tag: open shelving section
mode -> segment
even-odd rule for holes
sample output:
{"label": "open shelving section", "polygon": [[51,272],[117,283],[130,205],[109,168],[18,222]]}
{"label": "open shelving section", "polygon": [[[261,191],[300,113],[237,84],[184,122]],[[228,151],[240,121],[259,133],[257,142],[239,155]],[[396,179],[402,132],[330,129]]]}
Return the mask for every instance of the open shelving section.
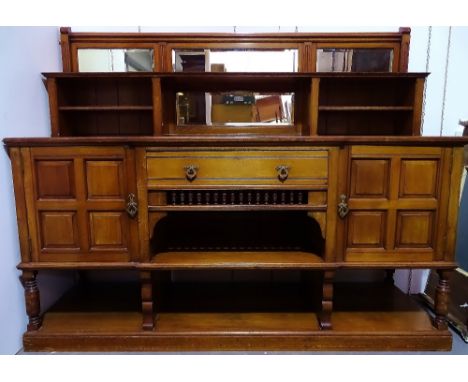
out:
{"label": "open shelving section", "polygon": [[163,298],[158,301],[158,313],[154,331],[141,331],[141,315],[139,311],[139,287],[135,284],[92,285],[72,290],[45,314],[41,331],[26,332],[24,339],[25,351],[48,351],[51,347],[57,351],[123,351],[130,348],[134,351],[190,351],[211,350],[215,347],[219,350],[279,351],[318,350],[322,351],[351,350],[394,350],[404,351],[427,350],[433,348],[448,350],[450,346],[450,333],[442,334],[432,326],[430,319],[411,298],[392,286],[379,283],[337,283],[335,289],[335,325],[332,331],[320,330],[316,313],[318,301],[310,292],[306,285],[286,283],[267,284],[261,283],[236,282],[232,283],[174,283],[165,285]]}
{"label": "open shelving section", "polygon": [[[45,73],[50,99],[53,136],[140,136],[230,134],[303,136],[327,135],[399,135],[403,136],[420,135],[421,105],[426,73],[217,73]],[[288,93],[292,98],[290,122],[280,123],[224,123],[210,122],[214,115],[209,114],[211,98],[235,99],[240,92],[240,99],[250,100],[255,93],[266,99]],[[205,105],[201,111],[194,101],[190,104],[182,105],[180,99],[184,95],[191,94]],[[179,124],[181,118],[185,123]]]}

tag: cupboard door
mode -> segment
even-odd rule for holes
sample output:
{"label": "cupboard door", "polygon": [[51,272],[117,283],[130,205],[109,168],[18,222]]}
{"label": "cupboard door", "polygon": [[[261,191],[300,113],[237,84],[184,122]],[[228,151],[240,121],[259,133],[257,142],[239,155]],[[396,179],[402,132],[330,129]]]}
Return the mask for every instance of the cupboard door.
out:
{"label": "cupboard door", "polygon": [[137,257],[138,245],[137,219],[130,217],[126,210],[128,197],[131,193],[136,194],[133,153],[124,148],[61,147],[63,148],[39,148],[23,149],[23,162],[25,166],[25,177],[29,187],[27,201],[33,261],[52,261],[56,262],[77,261],[130,261],[133,257]]}
{"label": "cupboard door", "polygon": [[378,262],[427,261],[444,259],[444,247],[443,238],[447,215],[448,188],[450,181],[450,166],[452,150],[440,148],[389,147],[355,146],[349,150],[347,180],[342,191],[346,196],[349,213],[340,222],[341,235],[340,256],[346,261]]}

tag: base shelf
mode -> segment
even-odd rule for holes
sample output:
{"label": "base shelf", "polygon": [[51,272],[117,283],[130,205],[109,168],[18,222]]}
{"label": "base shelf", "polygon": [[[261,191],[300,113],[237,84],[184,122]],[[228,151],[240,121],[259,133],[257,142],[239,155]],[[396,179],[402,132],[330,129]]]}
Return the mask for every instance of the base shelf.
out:
{"label": "base shelf", "polygon": [[[410,298],[391,285],[375,284],[336,284],[335,310],[332,316],[334,330],[320,330],[314,305],[306,302],[307,296],[300,292],[298,285],[283,284],[265,285],[238,283],[239,288],[231,284],[192,284],[174,283],[169,286],[168,301],[160,302],[155,320],[155,331],[145,331],[141,330],[142,316],[137,309],[139,304],[138,288],[106,288],[102,294],[91,288],[84,294],[71,294],[44,315],[43,325],[39,331],[24,333],[24,346],[26,351],[171,351],[250,350],[304,351],[317,350],[327,351],[360,350],[451,350],[451,334],[446,330],[437,330],[432,326],[430,317]],[[256,311],[251,304],[258,304]],[[263,300],[258,299],[260,295],[264,296]]]}

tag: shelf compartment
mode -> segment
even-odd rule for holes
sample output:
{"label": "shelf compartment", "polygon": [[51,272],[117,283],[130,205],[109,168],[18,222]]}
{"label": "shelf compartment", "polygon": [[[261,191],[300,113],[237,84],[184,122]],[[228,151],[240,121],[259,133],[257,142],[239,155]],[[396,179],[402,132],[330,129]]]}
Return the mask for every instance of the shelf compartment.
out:
{"label": "shelf compartment", "polygon": [[62,136],[149,136],[153,134],[153,117],[151,108],[138,109],[129,109],[126,107],[115,109],[103,109],[99,108],[86,110],[77,109],[73,107],[59,112],[59,116],[60,132]]}
{"label": "shelf compartment", "polygon": [[[229,213],[212,211],[208,212],[151,212],[149,217],[151,234],[150,245],[153,261],[169,261],[179,262],[177,255],[171,261],[171,253],[187,252],[187,255],[179,255],[189,260],[192,253],[194,261],[208,267],[210,259],[215,263],[220,261],[228,267],[230,260],[233,264],[243,262],[252,263],[252,265],[244,265],[253,267],[255,252],[266,252],[258,255],[258,260],[268,265],[267,253],[273,256],[272,264],[279,262],[283,252],[301,252],[290,255],[291,263],[298,262],[314,263],[318,260],[313,255],[322,256],[324,252],[323,225],[323,217],[310,217],[306,211],[286,211],[261,211],[249,212],[233,211]],[[326,212],[316,212],[317,215],[325,215]],[[311,254],[309,258],[303,254]]]}
{"label": "shelf compartment", "polygon": [[381,78],[367,78],[363,77],[349,78],[329,78],[320,78],[319,99],[318,103],[319,107],[328,106],[413,106],[414,102],[414,97],[415,79],[402,77],[398,78],[385,77]]}
{"label": "shelf compartment", "polygon": [[150,106],[129,106],[112,105],[108,106],[60,106],[58,111],[84,111],[84,112],[88,111],[92,112],[93,111],[152,111],[154,107]]}
{"label": "shelf compartment", "polygon": [[319,112],[318,121],[318,135],[337,135],[341,136],[364,135],[368,136],[377,135],[383,136],[394,135],[413,135],[413,112],[405,109],[401,110],[399,108],[394,111],[392,106],[391,108],[382,110],[372,109],[362,110],[356,109],[348,110],[341,108],[336,110],[332,109]]}
{"label": "shelf compartment", "polygon": [[451,333],[447,330],[437,330],[432,326],[430,317],[411,297],[406,295],[393,286],[379,283],[358,284],[340,283],[335,284],[334,312],[332,318],[334,326],[333,330],[325,331],[319,329],[316,311],[312,310],[308,296],[295,284],[275,284],[267,285],[237,283],[226,285],[213,283],[183,284],[174,283],[168,288],[166,303],[160,306],[155,319],[155,330],[144,332],[141,328],[140,300],[137,286],[126,285],[118,287],[111,285],[102,292],[97,288],[88,288],[88,292],[77,296],[75,291],[69,292],[53,307],[45,313],[42,328],[38,331],[24,333],[24,351],[203,351],[215,350],[220,351],[235,350],[249,351],[282,350],[298,351],[389,350],[451,350]]}
{"label": "shelf compartment", "polygon": [[110,106],[114,105],[123,106],[152,106],[152,89],[151,78],[136,78],[120,76],[115,78],[96,77],[94,78],[79,77],[61,78],[56,79],[57,83],[58,107],[74,106]]}
{"label": "shelf compartment", "polygon": [[324,111],[337,112],[344,111],[342,112],[355,111],[363,112],[368,111],[400,111],[404,112],[413,110],[413,106],[319,106],[319,111]]}
{"label": "shelf compartment", "polygon": [[298,251],[241,251],[235,252],[231,251],[203,252],[197,252],[188,251],[184,252],[169,252],[159,253],[154,256],[151,262],[152,266],[148,266],[149,269],[169,269],[173,270],[192,269],[310,269],[323,268],[324,261],[321,257],[311,253]]}

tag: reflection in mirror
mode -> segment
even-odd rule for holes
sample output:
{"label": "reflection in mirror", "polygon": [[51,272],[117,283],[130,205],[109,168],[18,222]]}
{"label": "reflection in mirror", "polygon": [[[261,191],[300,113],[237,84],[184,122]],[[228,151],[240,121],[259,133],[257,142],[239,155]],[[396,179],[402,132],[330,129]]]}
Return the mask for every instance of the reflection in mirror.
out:
{"label": "reflection in mirror", "polygon": [[79,72],[142,72],[153,71],[154,59],[153,49],[78,49],[78,60]]}
{"label": "reflection in mirror", "polygon": [[266,50],[254,50],[250,49],[226,50],[195,49],[197,50],[172,50],[172,57],[173,71],[178,72],[194,71],[199,72],[297,72],[298,68],[298,49]]}
{"label": "reflection in mirror", "polygon": [[179,92],[176,94],[177,116],[177,126],[191,125],[242,126],[257,126],[261,125],[268,126],[275,125],[284,126],[294,124],[293,106],[294,98],[294,93],[260,93],[241,91],[236,91],[232,92],[216,93],[192,92]]}
{"label": "reflection in mirror", "polygon": [[392,68],[393,54],[393,50],[385,48],[326,48],[322,49],[317,49],[317,61],[316,68],[317,72],[391,72]]}

